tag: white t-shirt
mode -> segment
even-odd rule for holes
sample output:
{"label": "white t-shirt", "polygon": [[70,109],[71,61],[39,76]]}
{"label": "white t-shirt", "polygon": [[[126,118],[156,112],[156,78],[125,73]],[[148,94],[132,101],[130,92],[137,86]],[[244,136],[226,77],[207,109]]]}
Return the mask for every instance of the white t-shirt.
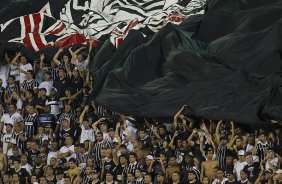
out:
{"label": "white t-shirt", "polygon": [[1,142],[3,142],[3,154],[5,154],[6,156],[8,149],[8,145],[10,142],[12,138],[12,133],[9,134],[5,133],[1,138]]}
{"label": "white t-shirt", "polygon": [[[33,70],[33,68],[31,64],[29,63],[28,63],[24,65],[22,64],[20,64],[20,69],[26,72],[29,70]],[[22,72],[20,72],[20,84],[22,84],[26,79],[26,74]]]}
{"label": "white t-shirt", "polygon": [[89,61],[87,60],[81,61],[83,62],[78,62],[78,61],[77,59],[74,63],[75,66],[79,69],[86,69],[89,63]]}
{"label": "white t-shirt", "polygon": [[75,150],[74,149],[74,145],[73,145],[69,147],[65,146],[61,147],[60,152],[63,153],[71,152],[72,154],[68,157],[66,157],[66,158],[68,162],[70,158],[76,158]]}
{"label": "white t-shirt", "polygon": [[246,161],[242,162],[238,161],[234,164],[234,171],[237,177],[238,182],[240,179],[241,181],[240,173],[241,169],[242,171],[243,169],[247,164],[247,162]]}
{"label": "white t-shirt", "polygon": [[10,66],[8,65],[0,65],[0,78],[1,78],[3,83],[2,84],[2,85],[5,89],[7,85],[7,79],[9,74]]}
{"label": "white t-shirt", "polygon": [[46,95],[49,96],[52,88],[53,86],[53,81],[45,81],[41,82],[38,88],[40,89],[41,88],[45,88],[47,91]]}
{"label": "white t-shirt", "polygon": [[86,140],[90,140],[88,141],[93,142],[95,141],[95,133],[93,129],[92,128],[88,130],[85,130],[84,126],[82,125],[80,126],[82,131],[81,132],[80,139],[80,143],[82,143]]}
{"label": "white t-shirt", "polygon": [[[6,113],[2,116],[0,121],[4,123],[4,126],[6,122],[7,123],[9,124],[9,123],[13,125],[16,123],[23,121],[23,117],[17,112],[16,112],[11,116],[10,117],[9,113]],[[6,127],[5,125],[3,128],[3,133],[6,133]]]}
{"label": "white t-shirt", "polygon": [[59,151],[54,152],[52,151],[48,153],[47,160],[47,165],[50,165],[50,159],[54,157],[55,158],[57,158],[58,152]]}
{"label": "white t-shirt", "polygon": [[[277,167],[279,160],[277,157],[271,160],[270,161],[271,164],[275,167]],[[266,170],[271,169],[268,163],[268,160],[266,163],[265,169],[266,167]]]}

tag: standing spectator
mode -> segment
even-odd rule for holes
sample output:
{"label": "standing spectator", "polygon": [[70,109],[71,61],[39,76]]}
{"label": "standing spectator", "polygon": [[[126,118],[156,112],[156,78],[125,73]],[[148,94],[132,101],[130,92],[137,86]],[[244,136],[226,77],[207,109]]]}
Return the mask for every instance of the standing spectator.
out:
{"label": "standing spectator", "polygon": [[33,78],[33,71],[31,70],[27,70],[26,75],[26,81],[25,79],[21,87],[21,88],[23,91],[34,90],[36,87],[37,89],[39,85],[37,80]]}
{"label": "standing spectator", "polygon": [[237,162],[234,165],[234,173],[236,174],[238,182],[241,178],[240,177],[240,172],[247,164],[246,160],[245,158],[246,154],[244,150],[240,150],[238,153],[238,158],[239,158]]}
{"label": "standing spectator", "polygon": [[[258,162],[254,162],[253,160],[253,156],[252,153],[248,152],[246,155],[246,159],[247,165],[244,167],[243,172],[245,172],[247,175],[250,182],[255,182],[255,181],[257,178],[260,171],[260,164]],[[241,182],[243,180],[244,182],[244,178],[242,178],[241,178]],[[240,175],[242,177],[241,172]]]}
{"label": "standing spectator", "polygon": [[53,86],[53,82],[52,77],[50,72],[45,72],[44,75],[44,81],[40,83],[39,88],[39,89],[44,88],[45,88],[47,92],[46,93],[47,96],[49,96],[52,88]]}

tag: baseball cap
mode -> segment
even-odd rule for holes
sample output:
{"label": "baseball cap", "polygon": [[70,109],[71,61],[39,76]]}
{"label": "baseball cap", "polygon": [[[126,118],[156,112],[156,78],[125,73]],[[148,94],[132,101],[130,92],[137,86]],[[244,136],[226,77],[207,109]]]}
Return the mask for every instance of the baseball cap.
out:
{"label": "baseball cap", "polygon": [[154,159],[152,155],[148,155],[146,158],[149,160],[153,160]]}
{"label": "baseball cap", "polygon": [[246,154],[244,150],[240,150],[238,153],[238,156],[245,156]]}

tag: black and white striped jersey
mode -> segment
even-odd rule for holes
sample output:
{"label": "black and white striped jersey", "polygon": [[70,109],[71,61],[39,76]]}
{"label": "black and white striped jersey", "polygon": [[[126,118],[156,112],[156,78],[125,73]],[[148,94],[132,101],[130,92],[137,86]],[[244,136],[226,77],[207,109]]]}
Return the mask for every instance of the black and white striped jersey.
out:
{"label": "black and white striped jersey", "polygon": [[22,88],[26,90],[32,90],[37,87],[39,86],[39,84],[37,80],[33,79],[31,81],[25,80],[22,85]]}
{"label": "black and white striped jersey", "polygon": [[26,135],[28,139],[30,139],[34,137],[37,133],[37,131],[39,123],[39,119],[37,114],[35,113],[31,115],[30,114],[26,116],[24,120],[25,128]]}

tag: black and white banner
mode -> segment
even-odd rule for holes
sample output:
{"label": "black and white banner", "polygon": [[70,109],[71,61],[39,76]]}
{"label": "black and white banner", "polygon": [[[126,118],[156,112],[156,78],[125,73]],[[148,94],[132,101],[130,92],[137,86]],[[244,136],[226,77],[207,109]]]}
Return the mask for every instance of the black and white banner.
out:
{"label": "black and white banner", "polygon": [[[89,39],[95,39],[94,46],[104,40],[110,38],[111,42],[117,47],[125,38],[130,29],[136,29],[142,32],[146,37],[146,31],[149,30],[155,33],[169,22],[176,24],[180,23],[192,15],[204,13],[205,0],[62,0],[58,1],[50,0],[45,3],[33,0],[19,3],[9,4],[9,6],[0,10],[1,19],[0,20],[0,43],[18,43],[23,44],[28,48],[37,51],[51,46],[66,47],[76,44],[86,44]],[[14,10],[23,7],[17,14]],[[24,13],[26,10],[27,14]]]}

